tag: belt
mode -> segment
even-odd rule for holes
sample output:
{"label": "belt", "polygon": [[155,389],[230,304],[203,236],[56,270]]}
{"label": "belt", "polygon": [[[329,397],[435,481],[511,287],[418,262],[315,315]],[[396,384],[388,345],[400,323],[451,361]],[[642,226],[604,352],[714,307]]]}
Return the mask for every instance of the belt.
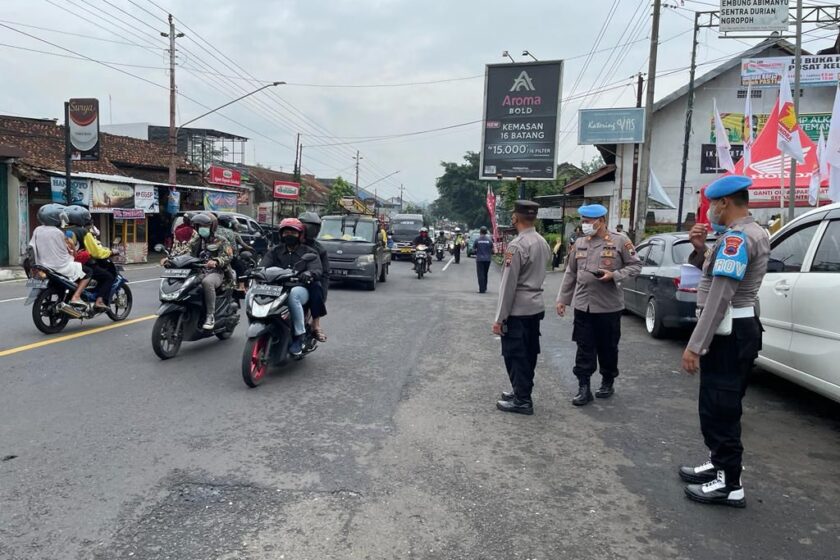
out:
{"label": "belt", "polygon": [[756,316],[755,309],[754,307],[746,307],[742,308],[732,308],[732,318],[735,319],[752,318]]}

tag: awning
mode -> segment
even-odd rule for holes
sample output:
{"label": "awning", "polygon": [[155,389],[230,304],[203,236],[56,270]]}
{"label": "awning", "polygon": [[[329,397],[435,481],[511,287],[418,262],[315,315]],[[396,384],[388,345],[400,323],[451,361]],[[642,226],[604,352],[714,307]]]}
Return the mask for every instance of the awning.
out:
{"label": "awning", "polygon": [[[110,183],[141,185],[149,185],[161,187],[171,187],[169,183],[154,182],[122,175],[114,175],[84,172],[72,172],[72,178],[77,179],[88,179]],[[190,189],[195,190],[238,194],[238,191],[213,187],[196,186],[188,185],[176,185],[176,189]],[[66,172],[46,169],[40,169],[46,173],[52,175],[64,177]]]}

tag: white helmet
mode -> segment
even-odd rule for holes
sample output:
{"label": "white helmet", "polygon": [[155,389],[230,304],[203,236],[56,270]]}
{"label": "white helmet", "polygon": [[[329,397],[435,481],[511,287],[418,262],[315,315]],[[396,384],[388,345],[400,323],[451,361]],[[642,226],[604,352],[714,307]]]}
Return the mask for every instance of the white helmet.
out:
{"label": "white helmet", "polygon": [[456,227],[454,231],[457,233],[460,233],[461,232],[461,228],[457,227]]}

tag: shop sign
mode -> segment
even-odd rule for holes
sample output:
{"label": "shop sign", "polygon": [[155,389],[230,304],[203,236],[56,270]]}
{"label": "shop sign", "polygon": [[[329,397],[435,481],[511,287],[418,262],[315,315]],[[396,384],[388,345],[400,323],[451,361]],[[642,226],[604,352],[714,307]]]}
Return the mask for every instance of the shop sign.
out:
{"label": "shop sign", "polygon": [[[704,144],[701,146],[700,171],[701,174],[720,174],[726,172],[727,170],[719,166],[716,147],[716,144]],[[739,161],[743,156],[743,145],[731,145],[730,153],[734,162]]]}
{"label": "shop sign", "polygon": [[141,220],[145,219],[145,213],[144,209],[140,208],[130,209],[125,209],[115,208],[113,211],[113,217],[118,220]]}
{"label": "shop sign", "polygon": [[298,200],[300,196],[300,184],[295,182],[281,181],[274,181],[274,198],[280,200]]}
{"label": "shop sign", "polygon": [[[90,181],[81,179],[71,179],[71,199],[70,204],[80,205],[89,207],[91,203],[91,196]],[[66,177],[50,177],[51,187],[51,197],[53,202],[62,204],[66,204],[65,193]]]}
{"label": "shop sign", "polygon": [[721,33],[738,32],[783,32],[789,30],[789,0],[720,0],[719,29]]}
{"label": "shop sign", "polygon": [[[765,58],[749,58],[741,60],[741,82],[744,87],[750,85],[761,88],[779,87],[783,73],[787,72],[791,83],[795,83],[795,57],[767,57]],[[840,77],[840,55],[810,55],[801,57],[800,70],[800,83],[801,87],[816,86],[836,86]]]}
{"label": "shop sign", "polygon": [[555,220],[559,220],[563,219],[563,213],[564,209],[561,207],[541,207],[538,211],[538,218],[541,219]]}
{"label": "shop sign", "polygon": [[235,169],[231,169],[219,166],[210,166],[209,171],[208,183],[227,186],[241,186],[241,173]]}
{"label": "shop sign", "polygon": [[135,208],[135,203],[134,188],[132,185],[116,183],[107,183],[95,181],[92,187],[91,204],[90,208],[91,212],[108,213],[115,209],[131,209]]}
{"label": "shop sign", "polygon": [[237,206],[237,193],[206,192],[204,195],[204,209],[208,211],[219,212],[236,212]]}
{"label": "shop sign", "polygon": [[631,108],[601,109],[587,109],[579,111],[578,145],[611,144],[640,144],[644,142],[645,122],[645,108]]}
{"label": "shop sign", "polygon": [[[831,113],[811,113],[798,115],[799,124],[803,131],[812,141],[818,142],[821,130],[827,138],[831,121]],[[745,134],[743,113],[721,113],[721,118],[728,135],[730,143],[743,143]],[[757,133],[763,129],[770,115],[766,114],[754,114],[753,119],[753,137],[757,137]],[[710,142],[715,143],[713,116],[710,121]]]}
{"label": "shop sign", "polygon": [[152,185],[135,185],[134,190],[134,207],[142,210],[146,213],[159,213],[159,201],[157,188]]}
{"label": "shop sign", "polygon": [[67,108],[67,125],[69,129],[70,146],[65,147],[70,151],[72,159],[84,161],[96,161],[100,159],[99,123],[99,109],[98,100],[93,98],[84,99],[70,99]]}

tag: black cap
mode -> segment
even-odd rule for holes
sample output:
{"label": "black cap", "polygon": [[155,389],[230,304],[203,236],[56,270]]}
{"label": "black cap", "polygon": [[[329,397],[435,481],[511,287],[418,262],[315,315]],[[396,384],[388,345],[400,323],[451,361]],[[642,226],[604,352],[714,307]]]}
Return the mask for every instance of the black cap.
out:
{"label": "black cap", "polygon": [[537,217],[540,206],[536,203],[531,201],[525,200],[516,200],[515,205],[514,212],[524,217],[533,218]]}
{"label": "black cap", "polygon": [[488,231],[488,229],[484,226],[483,225],[480,229],[480,233],[482,234],[486,234]]}

